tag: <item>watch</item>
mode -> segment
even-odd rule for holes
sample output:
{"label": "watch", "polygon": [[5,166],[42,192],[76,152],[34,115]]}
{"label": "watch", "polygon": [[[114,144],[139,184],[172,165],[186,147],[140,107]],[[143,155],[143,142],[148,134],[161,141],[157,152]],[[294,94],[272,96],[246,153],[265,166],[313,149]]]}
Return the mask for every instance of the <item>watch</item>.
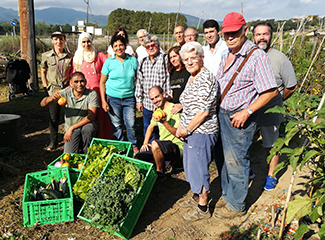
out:
{"label": "watch", "polygon": [[248,107],[246,107],[246,109],[251,116],[253,113],[253,111]]}
{"label": "watch", "polygon": [[185,128],[187,132],[188,135],[191,135],[191,132],[187,129],[187,125]]}

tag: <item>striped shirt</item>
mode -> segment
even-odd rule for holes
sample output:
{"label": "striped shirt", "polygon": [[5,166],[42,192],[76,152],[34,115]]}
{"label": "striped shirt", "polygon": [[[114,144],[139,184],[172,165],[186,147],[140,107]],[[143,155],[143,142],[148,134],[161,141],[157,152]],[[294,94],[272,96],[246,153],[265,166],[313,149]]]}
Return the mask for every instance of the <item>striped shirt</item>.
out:
{"label": "striped shirt", "polygon": [[181,118],[181,125],[185,128],[199,111],[205,112],[209,112],[209,114],[200,126],[194,130],[195,133],[204,134],[214,134],[218,132],[217,104],[217,96],[219,89],[219,85],[214,75],[208,69],[204,69],[203,71],[198,74],[190,85],[189,84],[190,78],[188,81],[183,92],[180,97],[180,102],[183,107]]}
{"label": "striped shirt", "polygon": [[[243,109],[247,107],[258,99],[259,95],[268,90],[277,87],[270,61],[264,51],[258,48],[251,56],[241,71],[237,76],[233,84],[226,95],[221,104],[221,108],[229,110],[236,110]],[[221,64],[216,75],[220,85],[221,93],[223,92],[233,75],[252,48],[257,46],[247,39],[240,51],[236,53],[232,62],[224,72],[223,71],[229,53],[222,56]]]}
{"label": "striped shirt", "polygon": [[153,65],[149,57],[149,56],[143,59],[140,63],[138,67],[137,77],[136,88],[135,92],[136,104],[143,104],[144,108],[148,110],[153,111],[154,109],[154,105],[149,97],[149,90],[154,86],[159,86],[163,89],[167,97],[171,92],[171,88],[170,84],[169,73],[167,69],[167,55],[159,53],[154,57],[154,61]]}

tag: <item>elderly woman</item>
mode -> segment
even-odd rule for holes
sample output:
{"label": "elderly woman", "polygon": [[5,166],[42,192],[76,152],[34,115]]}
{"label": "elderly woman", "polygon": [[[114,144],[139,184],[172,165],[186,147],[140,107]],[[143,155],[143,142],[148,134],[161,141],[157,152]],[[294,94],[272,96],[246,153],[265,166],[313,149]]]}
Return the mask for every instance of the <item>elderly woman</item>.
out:
{"label": "elderly woman", "polygon": [[[73,72],[79,71],[82,72],[87,80],[87,84],[86,87],[97,92],[99,103],[101,105],[100,93],[99,86],[101,74],[101,70],[104,63],[107,58],[105,54],[94,49],[92,42],[93,41],[92,36],[88,33],[82,32],[79,37],[77,50],[73,59]],[[97,115],[98,129],[96,137],[106,139],[113,139],[113,132],[111,124],[108,115],[101,109],[97,109]]]}
{"label": "elderly woman", "polygon": [[173,46],[168,52],[168,62],[167,67],[170,74],[171,89],[172,91],[170,96],[172,97],[172,101],[171,102],[175,104],[171,112],[172,114],[176,114],[182,110],[182,106],[179,101],[179,98],[185,87],[187,82],[190,75],[190,74],[186,69],[184,64],[183,63],[179,54],[179,52],[181,48],[180,46]]}
{"label": "elderly woman", "polygon": [[[125,29],[123,28],[118,28],[114,31],[113,35],[120,35],[124,37],[126,41],[126,46],[125,53],[126,53],[132,56],[135,56],[135,54],[132,47],[129,44],[128,34],[127,33]],[[107,50],[107,56],[110,57],[115,53],[113,50],[111,45],[110,45]]]}
{"label": "elderly woman", "polygon": [[194,194],[190,199],[179,203],[180,207],[192,207],[190,211],[183,215],[183,218],[188,221],[194,221],[202,219],[210,218],[211,214],[208,207],[208,193],[210,189],[210,184],[209,165],[211,161],[211,152],[216,143],[218,134],[217,103],[217,95],[219,87],[215,77],[210,71],[203,67],[203,48],[198,42],[190,42],[183,45],[181,49],[180,54],[187,70],[191,75],[183,92],[180,97],[180,102],[183,106],[183,110],[181,116],[181,122],[177,129],[176,136],[183,140],[183,160],[185,176],[190,185],[191,189]]}
{"label": "elderly woman", "polygon": [[138,68],[138,63],[135,57],[131,56],[125,52],[126,46],[126,42],[125,38],[119,35],[114,35],[111,40],[111,45],[115,54],[106,60],[102,69],[100,84],[100,90],[102,103],[102,107],[108,114],[111,120],[113,126],[114,138],[120,141],[124,141],[123,128],[123,122],[126,126],[128,139],[132,144],[134,153],[138,153],[136,134],[136,117],[135,113],[136,109],[134,93],[135,89],[134,79]]}

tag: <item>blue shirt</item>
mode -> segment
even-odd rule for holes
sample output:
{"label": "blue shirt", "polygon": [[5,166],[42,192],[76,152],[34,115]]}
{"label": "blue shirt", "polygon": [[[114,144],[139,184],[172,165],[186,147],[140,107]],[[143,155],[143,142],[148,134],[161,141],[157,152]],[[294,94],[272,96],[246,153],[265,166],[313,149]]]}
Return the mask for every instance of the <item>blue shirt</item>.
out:
{"label": "blue shirt", "polygon": [[135,57],[129,56],[131,55],[126,54],[126,57],[122,63],[117,59],[113,56],[107,59],[103,65],[101,73],[108,76],[108,78],[105,84],[106,90],[106,95],[117,98],[125,98],[134,97],[135,85],[134,83],[137,69],[138,67],[138,63]]}

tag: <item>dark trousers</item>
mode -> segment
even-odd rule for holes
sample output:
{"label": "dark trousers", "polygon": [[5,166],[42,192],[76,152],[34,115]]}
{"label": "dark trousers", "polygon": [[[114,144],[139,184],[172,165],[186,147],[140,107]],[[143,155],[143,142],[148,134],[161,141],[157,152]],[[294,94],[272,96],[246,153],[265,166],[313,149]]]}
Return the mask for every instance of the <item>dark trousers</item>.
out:
{"label": "dark trousers", "polygon": [[58,142],[58,129],[60,118],[60,116],[61,106],[56,103],[57,104],[51,105],[49,105],[49,113],[50,119],[49,123],[50,131],[50,142],[57,144]]}
{"label": "dark trousers", "polygon": [[[150,124],[150,122],[152,118],[153,111],[151,111],[145,108],[143,108],[143,124],[144,138],[147,129]],[[159,139],[159,130],[157,126],[155,126],[149,142],[150,144],[153,140],[158,139]]]}

